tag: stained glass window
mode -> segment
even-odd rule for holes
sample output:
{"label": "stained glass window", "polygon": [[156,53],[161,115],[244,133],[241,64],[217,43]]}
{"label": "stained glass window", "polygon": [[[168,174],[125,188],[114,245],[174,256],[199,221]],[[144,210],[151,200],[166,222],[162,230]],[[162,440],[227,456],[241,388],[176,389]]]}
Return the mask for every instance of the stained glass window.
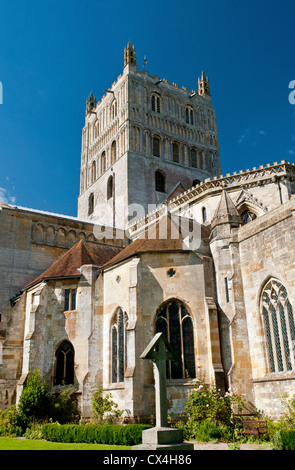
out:
{"label": "stained glass window", "polygon": [[112,383],[124,382],[124,375],[126,367],[127,361],[127,349],[126,334],[126,330],[128,319],[126,312],[123,312],[122,309],[119,309],[116,314],[114,322],[112,328],[111,332],[112,348]]}
{"label": "stained glass window", "polygon": [[264,321],[265,333],[268,355],[270,371],[274,373],[294,370],[295,334],[295,326],[293,309],[289,300],[286,288],[278,281],[271,279],[266,285],[263,290],[261,298],[262,306],[262,314]]}
{"label": "stained glass window", "polygon": [[164,304],[160,309],[157,315],[156,322],[156,332],[162,332],[166,337],[178,355],[178,360],[174,361],[167,361],[167,378],[171,379],[196,378],[195,364],[194,343],[193,323],[191,315],[186,308],[183,303],[177,300],[173,300]]}

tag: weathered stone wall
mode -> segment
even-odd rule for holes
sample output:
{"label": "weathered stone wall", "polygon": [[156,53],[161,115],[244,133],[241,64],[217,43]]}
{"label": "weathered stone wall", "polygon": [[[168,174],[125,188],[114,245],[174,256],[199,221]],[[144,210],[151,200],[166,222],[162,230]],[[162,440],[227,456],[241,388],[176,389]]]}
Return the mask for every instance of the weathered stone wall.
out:
{"label": "weathered stone wall", "polygon": [[291,371],[287,372],[273,373],[269,372],[269,366],[265,332],[262,315],[261,292],[269,278],[276,279],[285,286],[294,312],[295,299],[294,295],[295,279],[295,252],[293,238],[295,221],[294,216],[294,197],[290,201],[240,229],[238,236],[241,268],[250,345],[253,381],[253,386],[255,397],[255,404],[258,409],[266,410],[270,414],[277,414],[282,411],[279,394],[294,395],[295,373]]}

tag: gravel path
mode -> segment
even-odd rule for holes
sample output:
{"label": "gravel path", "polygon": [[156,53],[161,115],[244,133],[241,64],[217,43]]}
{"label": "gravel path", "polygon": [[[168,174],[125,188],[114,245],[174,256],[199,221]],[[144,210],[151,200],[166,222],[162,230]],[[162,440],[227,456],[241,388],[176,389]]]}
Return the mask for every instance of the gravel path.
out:
{"label": "gravel path", "polygon": [[[232,444],[222,443],[218,443],[216,444],[212,443],[194,442],[194,450],[229,450],[229,446],[234,445]],[[272,448],[270,444],[257,444],[253,443],[255,444],[240,444],[240,450],[272,450]]]}

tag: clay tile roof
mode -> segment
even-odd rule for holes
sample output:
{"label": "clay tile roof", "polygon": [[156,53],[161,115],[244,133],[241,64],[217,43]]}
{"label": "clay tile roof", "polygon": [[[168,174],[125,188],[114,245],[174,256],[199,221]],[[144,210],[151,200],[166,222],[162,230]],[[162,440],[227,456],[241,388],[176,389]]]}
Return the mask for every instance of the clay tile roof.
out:
{"label": "clay tile roof", "polygon": [[[152,225],[147,228],[142,234],[113,258],[101,267],[104,268],[134,256],[149,252],[191,251],[184,241],[186,234],[184,228],[180,229],[180,225],[178,222],[179,218],[176,216],[172,216],[168,214],[160,219]],[[202,229],[202,231],[202,237],[204,234]]]}
{"label": "clay tile roof", "polygon": [[49,279],[76,277],[80,277],[82,273],[78,270],[84,265],[92,265],[101,266],[116,255],[122,248],[110,245],[94,243],[88,243],[82,240],[81,240],[70,249],[62,256],[49,268],[28,285],[27,284],[26,288],[42,280]]}

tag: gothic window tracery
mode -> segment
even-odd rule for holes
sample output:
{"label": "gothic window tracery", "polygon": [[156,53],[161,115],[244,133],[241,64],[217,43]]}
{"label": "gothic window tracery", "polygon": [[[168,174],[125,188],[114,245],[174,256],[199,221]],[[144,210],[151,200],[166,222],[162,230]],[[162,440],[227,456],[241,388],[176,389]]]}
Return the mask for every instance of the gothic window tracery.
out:
{"label": "gothic window tracery", "polygon": [[64,384],[67,385],[74,383],[74,349],[72,345],[69,341],[65,340],[60,345],[56,352],[56,361],[55,380],[55,384],[58,385]]}
{"label": "gothic window tracery", "polygon": [[174,379],[195,378],[196,376],[194,345],[194,337],[192,317],[183,303],[177,300],[171,300],[163,305],[158,312],[156,319],[156,332],[162,332],[166,337],[178,355],[178,361],[167,361],[167,378]]}
{"label": "gothic window tracery", "polygon": [[126,331],[128,319],[128,315],[120,308],[117,312],[115,316],[114,322],[112,326],[111,332],[112,354],[112,383],[117,383],[124,382],[124,375],[127,363],[127,350]]}
{"label": "gothic window tracery", "polygon": [[252,221],[256,219],[257,217],[257,215],[255,213],[248,209],[247,209],[242,212],[241,217],[245,225]]}
{"label": "gothic window tracery", "polygon": [[272,373],[290,371],[294,370],[295,334],[295,320],[292,306],[290,302],[286,288],[278,280],[270,279],[264,288],[261,296],[262,314],[264,325],[269,364],[269,368]]}

